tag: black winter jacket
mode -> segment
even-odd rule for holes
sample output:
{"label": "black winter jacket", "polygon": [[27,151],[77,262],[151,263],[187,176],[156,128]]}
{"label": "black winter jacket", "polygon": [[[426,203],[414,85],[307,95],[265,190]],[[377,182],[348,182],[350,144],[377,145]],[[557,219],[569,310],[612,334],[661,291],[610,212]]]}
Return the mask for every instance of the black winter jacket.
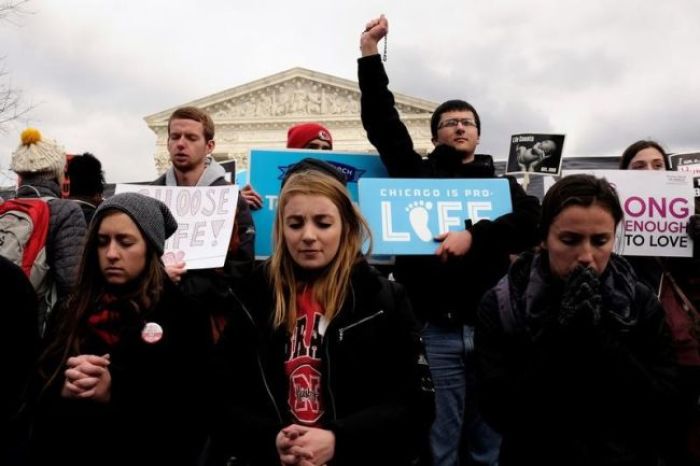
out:
{"label": "black winter jacket", "polygon": [[663,432],[672,424],[667,417],[677,394],[677,375],[668,331],[660,305],[649,288],[638,282],[629,264],[614,254],[601,278],[602,316],[599,323],[565,328],[557,324],[563,287],[548,271],[546,255],[523,254],[511,267],[507,277],[485,295],[479,309],[475,346],[478,358],[480,406],[485,419],[503,435],[500,465],[656,465]]}
{"label": "black winter jacket", "polygon": [[[437,322],[448,320],[473,324],[478,303],[484,293],[506,273],[509,263],[509,255],[519,253],[537,243],[536,229],[540,213],[539,201],[533,196],[528,196],[513,178],[508,177],[513,211],[494,220],[481,220],[471,227],[473,242],[470,250],[465,256],[451,259],[443,264],[437,256],[397,256],[394,277],[407,288],[415,313],[422,319]],[[492,157],[488,155],[476,154],[473,163],[463,164],[459,153],[450,147],[440,145],[426,160],[415,152],[411,138],[396,109],[393,95],[388,89],[388,79],[378,54],[358,59],[359,81],[361,93],[361,118],[369,139],[376,148],[391,177],[406,178],[496,178]]]}
{"label": "black winter jacket", "polygon": [[[204,312],[194,306],[191,300],[184,297],[170,281],[166,279],[164,291],[156,307],[141,314],[125,309],[120,326],[120,341],[113,347],[108,347],[84,323],[79,333],[84,340],[82,354],[110,354],[111,400],[107,403],[62,398],[60,393],[64,380],[63,369],[45,392],[40,392],[41,382],[37,381],[34,392],[40,394],[35,412],[36,417],[30,451],[31,465],[71,464],[76,465],[194,465],[202,451],[206,437],[207,392],[210,388],[209,372],[206,363],[211,344],[209,320]],[[146,323],[158,323],[164,332],[161,341],[148,344],[140,335]],[[61,306],[56,311],[46,338],[53,337],[62,320],[61,315],[71,310]],[[49,360],[43,368],[48,374],[55,368]]]}
{"label": "black winter jacket", "polygon": [[[383,278],[362,260],[353,270],[348,298],[327,328],[322,345],[322,383],[326,409],[320,427],[334,431],[336,439],[334,465],[408,465],[420,453],[425,453],[434,410],[433,388],[416,323],[402,287]],[[286,329],[273,330],[271,323],[273,304],[264,264],[256,272],[253,285],[244,290],[243,301],[220,344],[217,364],[219,379],[216,384],[223,405],[222,416],[212,443],[212,464],[224,465],[232,455],[240,460],[239,464],[262,465],[279,465],[274,438],[282,428],[293,422],[287,405],[288,383],[283,367],[289,337]]]}
{"label": "black winter jacket", "polygon": [[0,464],[10,465],[17,464],[21,449],[25,446],[27,429],[18,413],[23,403],[28,381],[34,368],[39,349],[39,343],[37,297],[31,284],[20,267],[0,255],[0,295],[6,298],[3,308],[2,324],[0,328],[0,360],[8,375],[0,386]]}
{"label": "black winter jacket", "polygon": [[[247,203],[243,197],[239,195],[237,205],[234,228],[230,242],[229,250],[222,268],[188,270],[183,276],[179,286],[183,294],[199,301],[203,308],[208,310],[213,317],[215,321],[220,321],[219,317],[227,314],[231,304],[231,292],[234,282],[248,276],[252,271],[255,257],[254,248],[255,229],[251,213]],[[230,184],[225,178],[219,177],[209,185],[212,186],[220,186]],[[154,180],[153,185],[166,185],[166,176],[165,174]]]}

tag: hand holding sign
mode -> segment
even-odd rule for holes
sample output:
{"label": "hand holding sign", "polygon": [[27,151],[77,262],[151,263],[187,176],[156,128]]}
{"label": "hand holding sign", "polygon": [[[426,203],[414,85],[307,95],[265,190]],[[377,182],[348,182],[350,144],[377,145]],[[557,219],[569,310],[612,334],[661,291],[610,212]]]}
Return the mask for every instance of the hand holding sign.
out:
{"label": "hand holding sign", "polygon": [[467,229],[462,231],[449,231],[439,235],[434,239],[437,241],[441,241],[442,243],[436,250],[435,254],[439,256],[443,262],[446,262],[450,256],[465,256],[469,251],[472,244],[472,234]]}
{"label": "hand holding sign", "polygon": [[169,251],[164,254],[162,259],[165,266],[166,272],[171,280],[175,283],[180,283],[182,276],[186,271],[186,264],[184,261],[185,252],[181,251]]}
{"label": "hand holding sign", "polygon": [[262,208],[263,204],[263,200],[261,195],[256,192],[250,184],[246,184],[242,189],[240,193],[244,198],[246,202],[252,210],[258,210]]}
{"label": "hand holding sign", "polygon": [[687,229],[688,235],[693,241],[700,241],[700,215],[695,214],[690,216],[688,223]]}

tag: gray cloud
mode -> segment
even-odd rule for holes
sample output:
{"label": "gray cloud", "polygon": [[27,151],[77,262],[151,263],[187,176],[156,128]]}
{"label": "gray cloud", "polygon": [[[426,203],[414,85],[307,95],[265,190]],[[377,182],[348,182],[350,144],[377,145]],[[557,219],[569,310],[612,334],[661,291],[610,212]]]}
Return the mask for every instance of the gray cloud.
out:
{"label": "gray cloud", "polygon": [[359,35],[366,21],[384,11],[390,20],[388,71],[395,91],[439,102],[456,96],[473,102],[485,123],[480,151],[505,157],[510,134],[530,131],[567,133],[567,155],[614,155],[631,142],[642,137],[656,137],[672,150],[700,149],[697,112],[700,96],[695,56],[700,32],[695,23],[700,14],[700,4],[690,0],[670,0],[662,4],[632,0],[581,3],[570,0],[542,0],[478,3],[450,0],[429,4],[423,1],[362,0],[336,3],[316,0],[301,3],[267,0],[252,2],[209,0],[188,3],[157,0],[134,2],[75,0],[31,2],[35,14],[23,18],[19,27],[0,24],[0,52],[13,81],[37,107],[28,119],[17,122],[0,135],[0,168],[6,168],[22,127],[31,123],[75,152],[89,150],[102,157],[109,181],[125,181],[156,173],[152,161],[155,138],[143,121],[143,116],[296,66],[300,66],[355,80]]}

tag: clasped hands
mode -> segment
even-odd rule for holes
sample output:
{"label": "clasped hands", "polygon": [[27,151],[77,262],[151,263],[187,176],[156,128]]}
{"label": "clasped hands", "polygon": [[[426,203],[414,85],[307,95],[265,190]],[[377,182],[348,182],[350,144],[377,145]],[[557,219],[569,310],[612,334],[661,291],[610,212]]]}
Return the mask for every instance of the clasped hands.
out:
{"label": "clasped hands", "polygon": [[579,330],[597,326],[601,319],[602,307],[601,285],[599,276],[591,267],[577,266],[571,273],[567,279],[564,292],[562,297],[558,321],[562,327],[575,329]]}
{"label": "clasped hands", "polygon": [[332,431],[323,429],[292,424],[282,429],[278,434],[276,440],[277,451],[282,465],[317,466],[321,466],[326,464],[333,459],[335,450],[335,436]]}
{"label": "clasped hands", "polygon": [[110,355],[106,354],[101,356],[84,354],[68,358],[64,374],[65,378],[61,393],[64,398],[75,399],[88,399],[104,403],[109,402],[111,395],[111,375],[108,367],[110,363]]}

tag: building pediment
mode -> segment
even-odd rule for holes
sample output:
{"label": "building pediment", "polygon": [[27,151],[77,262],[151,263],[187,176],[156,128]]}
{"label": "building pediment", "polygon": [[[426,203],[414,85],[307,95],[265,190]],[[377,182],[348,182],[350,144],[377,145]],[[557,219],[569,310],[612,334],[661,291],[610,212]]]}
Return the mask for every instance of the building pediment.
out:
{"label": "building pediment", "polygon": [[[276,123],[284,125],[304,121],[340,122],[346,119],[356,121],[360,113],[360,92],[356,82],[301,68],[294,68],[193,101],[178,106],[192,105],[205,109],[212,117],[218,126],[227,124],[242,125],[263,122],[268,125]],[[436,106],[433,102],[395,93],[397,108],[404,118],[418,117],[423,118],[430,115]],[[145,117],[145,122],[153,129],[167,124],[167,119],[176,107]]]}
{"label": "building pediment", "polygon": [[[170,164],[167,146],[167,122],[174,109],[185,106],[194,106],[204,109],[211,115],[216,127],[215,150],[212,155],[218,160],[235,159],[238,169],[248,166],[248,153],[251,148],[282,148],[286,146],[287,129],[294,124],[306,122],[319,122],[327,126],[333,137],[333,150],[372,153],[374,149],[367,139],[360,117],[360,91],[356,82],[302,68],[293,68],[282,72],[167,109],[144,118],[147,124],[157,137],[154,158],[158,172],[163,172]],[[425,155],[432,147],[430,128],[430,119],[436,103],[394,92],[397,109],[413,140],[415,150]]]}

